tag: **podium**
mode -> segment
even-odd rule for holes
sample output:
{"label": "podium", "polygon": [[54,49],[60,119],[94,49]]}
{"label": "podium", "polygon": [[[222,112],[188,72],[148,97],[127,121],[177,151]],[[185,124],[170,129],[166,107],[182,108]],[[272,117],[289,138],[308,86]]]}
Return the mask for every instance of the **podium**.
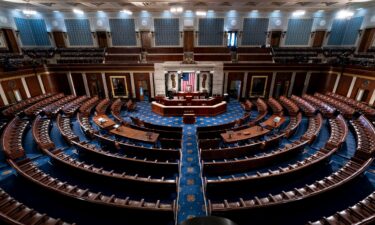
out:
{"label": "podium", "polygon": [[183,123],[186,124],[194,124],[196,120],[195,115],[196,114],[190,113],[185,113],[187,114],[183,114]]}

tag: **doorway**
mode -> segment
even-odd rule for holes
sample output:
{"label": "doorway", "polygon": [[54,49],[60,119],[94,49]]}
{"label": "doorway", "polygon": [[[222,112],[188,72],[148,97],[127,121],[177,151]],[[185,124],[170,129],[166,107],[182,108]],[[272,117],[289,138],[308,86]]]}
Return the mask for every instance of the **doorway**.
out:
{"label": "doorway", "polygon": [[232,98],[234,98],[238,100],[241,96],[242,82],[241,80],[233,80],[230,82],[229,95]]}
{"label": "doorway", "polygon": [[150,75],[147,73],[135,73],[134,75],[134,79],[136,96],[137,100],[142,101],[149,101],[150,99]]}

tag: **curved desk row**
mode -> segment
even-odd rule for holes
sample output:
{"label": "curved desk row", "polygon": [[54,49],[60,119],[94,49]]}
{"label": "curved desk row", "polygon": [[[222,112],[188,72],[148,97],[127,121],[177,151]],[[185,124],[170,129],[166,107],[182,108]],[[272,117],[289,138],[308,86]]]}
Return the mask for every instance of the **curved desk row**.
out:
{"label": "curved desk row", "polygon": [[194,114],[197,116],[215,116],[220,114],[226,112],[227,104],[224,100],[219,103],[211,106],[204,105],[206,106],[166,106],[162,104],[158,103],[154,101],[153,103],[152,101],[152,110],[153,112],[163,116],[182,116],[185,114]]}

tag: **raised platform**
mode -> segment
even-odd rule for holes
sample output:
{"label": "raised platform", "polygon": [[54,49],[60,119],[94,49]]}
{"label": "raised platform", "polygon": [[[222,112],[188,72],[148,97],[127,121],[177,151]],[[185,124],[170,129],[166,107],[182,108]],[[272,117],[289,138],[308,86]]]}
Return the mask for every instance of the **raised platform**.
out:
{"label": "raised platform", "polygon": [[223,113],[226,112],[227,107],[227,103],[224,101],[222,101],[216,104],[212,105],[203,105],[197,106],[193,105],[187,106],[182,106],[176,105],[172,106],[168,106],[158,103],[154,101],[153,103],[152,101],[152,110],[153,112],[162,116],[182,116],[185,114],[194,114],[197,116],[215,116]]}

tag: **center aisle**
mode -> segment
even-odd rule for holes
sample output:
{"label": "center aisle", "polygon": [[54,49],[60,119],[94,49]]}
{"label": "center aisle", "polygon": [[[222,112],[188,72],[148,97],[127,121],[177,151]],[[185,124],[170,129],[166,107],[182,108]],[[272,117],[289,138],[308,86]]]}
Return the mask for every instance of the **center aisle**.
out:
{"label": "center aisle", "polygon": [[207,211],[206,202],[203,190],[203,183],[201,171],[201,163],[197,140],[196,127],[193,125],[183,125],[183,134],[181,154],[180,171],[180,176],[178,188],[179,194],[178,192],[177,206],[178,204],[177,219],[177,225],[183,221],[192,217],[203,216],[207,215]]}

